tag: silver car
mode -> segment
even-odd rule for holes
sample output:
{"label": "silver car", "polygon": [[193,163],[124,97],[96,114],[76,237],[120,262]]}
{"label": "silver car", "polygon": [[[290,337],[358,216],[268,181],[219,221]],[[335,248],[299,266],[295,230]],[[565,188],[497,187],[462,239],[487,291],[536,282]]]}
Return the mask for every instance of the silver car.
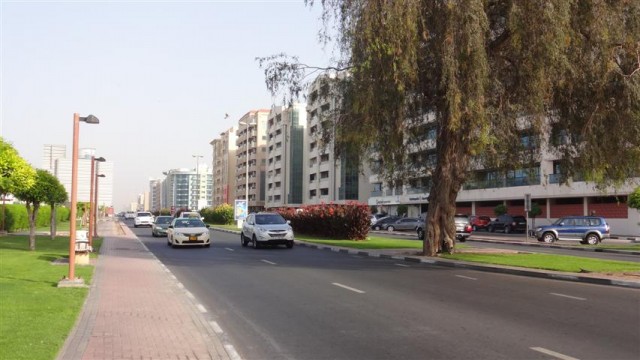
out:
{"label": "silver car", "polygon": [[390,232],[398,230],[402,231],[403,230],[409,230],[414,231],[422,224],[422,220],[418,218],[401,218],[393,222],[389,223],[385,225],[385,229]]}
{"label": "silver car", "polygon": [[267,213],[262,213],[250,214],[244,222],[240,236],[242,246],[247,246],[251,241],[253,248],[258,248],[263,245],[277,245],[284,244],[288,248],[292,248],[294,244],[294,235],[293,230],[288,221],[283,218],[279,213]]}

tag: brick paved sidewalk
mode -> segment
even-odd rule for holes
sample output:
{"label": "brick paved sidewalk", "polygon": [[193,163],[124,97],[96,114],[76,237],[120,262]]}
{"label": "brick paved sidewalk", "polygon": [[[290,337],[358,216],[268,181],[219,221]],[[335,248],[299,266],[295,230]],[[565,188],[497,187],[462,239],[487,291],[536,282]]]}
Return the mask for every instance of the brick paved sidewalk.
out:
{"label": "brick paved sidewalk", "polygon": [[114,221],[106,221],[99,224],[99,234],[105,237],[97,263],[93,283],[79,319],[59,355],[59,360],[76,359],[228,359],[235,356],[228,354],[222,341],[178,283],[163,267],[126,226],[121,227]]}

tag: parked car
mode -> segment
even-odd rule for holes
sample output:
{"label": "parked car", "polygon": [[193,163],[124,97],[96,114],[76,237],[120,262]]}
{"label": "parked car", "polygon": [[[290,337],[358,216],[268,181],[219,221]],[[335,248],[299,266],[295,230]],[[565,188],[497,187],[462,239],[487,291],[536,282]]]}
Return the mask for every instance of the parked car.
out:
{"label": "parked car", "polygon": [[418,218],[401,218],[393,222],[385,224],[384,229],[391,232],[398,230],[402,231],[403,230],[416,230],[418,226],[419,226],[424,222]]}
{"label": "parked car", "polygon": [[258,248],[264,245],[277,245],[284,244],[288,248],[292,248],[294,244],[294,232],[288,221],[286,220],[278,213],[261,212],[249,215],[243,223],[242,230],[240,236],[242,246],[246,246],[251,242],[253,247]]}
{"label": "parked car", "polygon": [[[456,228],[456,239],[461,242],[465,242],[472,232],[472,227],[468,217],[465,215],[455,215],[454,220]],[[426,219],[427,217],[425,213],[425,216],[420,226],[418,226],[416,230],[419,241],[424,238],[424,232],[426,228]]]}
{"label": "parked car", "polygon": [[482,229],[488,229],[489,226],[491,222],[491,218],[487,216],[478,216],[474,215],[469,218],[469,219],[472,226],[472,230],[475,231]]}
{"label": "parked car", "polygon": [[199,245],[205,247],[210,247],[210,236],[209,225],[202,222],[202,220],[195,218],[174,218],[168,228],[167,233],[167,241],[168,245],[173,247],[182,246],[194,246]]}
{"label": "parked car", "polygon": [[493,220],[489,226],[489,231],[494,232],[498,230],[504,231],[505,235],[514,231],[526,232],[527,228],[527,222],[525,216],[515,216],[504,214],[499,216],[494,220]]}
{"label": "parked car", "polygon": [[153,227],[154,218],[153,215],[149,212],[137,212],[135,217],[134,220],[134,227],[145,226]]}
{"label": "parked car", "polygon": [[169,216],[159,216],[155,218],[154,223],[152,227],[152,236],[155,237],[163,236],[167,236],[167,230],[173,219],[173,217]]}
{"label": "parked car", "polygon": [[535,231],[537,240],[542,242],[551,243],[557,240],[577,240],[584,244],[595,245],[605,239],[610,237],[610,227],[605,218],[593,216],[569,216],[557,220],[552,225],[536,227]]}
{"label": "parked car", "polygon": [[373,225],[371,226],[372,230],[378,230],[385,229],[387,224],[389,224],[396,221],[402,217],[396,216],[386,216],[388,217],[381,218]]}
{"label": "parked car", "polygon": [[374,214],[370,215],[371,225],[375,225],[378,221],[380,219],[384,218],[388,216],[386,213],[376,213],[378,214]]}

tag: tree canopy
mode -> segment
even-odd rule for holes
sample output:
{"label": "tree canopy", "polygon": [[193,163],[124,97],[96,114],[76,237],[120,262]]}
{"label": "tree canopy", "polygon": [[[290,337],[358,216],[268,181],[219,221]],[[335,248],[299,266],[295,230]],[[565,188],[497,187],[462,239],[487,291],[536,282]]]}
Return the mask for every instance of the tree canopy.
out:
{"label": "tree canopy", "polygon": [[[443,247],[453,252],[455,234],[453,219],[457,194],[471,177],[471,168],[498,172],[519,169],[533,173],[540,163],[541,149],[558,157],[564,183],[577,174],[600,185],[623,182],[640,174],[640,2],[632,0],[558,0],[536,1],[488,0],[407,0],[403,1],[323,0],[324,37],[336,39],[340,57],[333,69],[348,70],[343,91],[343,116],[336,117],[336,142],[342,141],[379,159],[381,176],[389,182],[402,181],[416,173],[409,171],[417,160],[427,164],[422,172],[430,180],[428,223],[424,249],[426,254],[435,255]],[[297,84],[310,68],[281,56],[261,59],[271,92],[285,88],[294,93],[303,88]],[[424,157],[410,158],[408,149],[431,129],[436,133],[435,164],[427,163]]]}
{"label": "tree canopy", "polygon": [[3,195],[10,194],[19,189],[26,189],[34,184],[36,172],[19,154],[10,143],[7,142],[0,136],[0,194]]}

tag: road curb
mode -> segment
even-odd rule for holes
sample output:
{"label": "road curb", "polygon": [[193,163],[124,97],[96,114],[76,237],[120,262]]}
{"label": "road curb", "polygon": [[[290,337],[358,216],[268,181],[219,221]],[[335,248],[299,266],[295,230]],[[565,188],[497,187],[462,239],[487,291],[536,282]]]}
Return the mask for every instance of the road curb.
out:
{"label": "road curb", "polygon": [[640,251],[617,250],[615,249],[588,248],[565,246],[559,245],[555,245],[536,243],[531,242],[531,243],[514,242],[497,240],[481,239],[476,238],[474,239],[469,239],[468,241],[509,245],[526,246],[530,247],[551,248],[568,250],[581,251],[598,252],[607,253],[611,253],[631,255],[640,255]]}
{"label": "road curb", "polygon": [[[394,255],[340,247],[316,244],[299,240],[295,240],[297,245],[322,250],[327,250],[339,253],[388,259],[392,259],[414,263],[426,264],[454,268],[470,269],[480,271],[532,277],[586,283],[640,289],[640,281],[635,281],[619,280],[596,277],[583,276],[575,273],[553,272],[541,270],[526,269],[514,267],[489,265],[484,265],[456,260],[436,259],[428,259],[412,256]],[[240,234],[240,231],[230,230],[212,227],[211,229],[228,233],[236,234]]]}

